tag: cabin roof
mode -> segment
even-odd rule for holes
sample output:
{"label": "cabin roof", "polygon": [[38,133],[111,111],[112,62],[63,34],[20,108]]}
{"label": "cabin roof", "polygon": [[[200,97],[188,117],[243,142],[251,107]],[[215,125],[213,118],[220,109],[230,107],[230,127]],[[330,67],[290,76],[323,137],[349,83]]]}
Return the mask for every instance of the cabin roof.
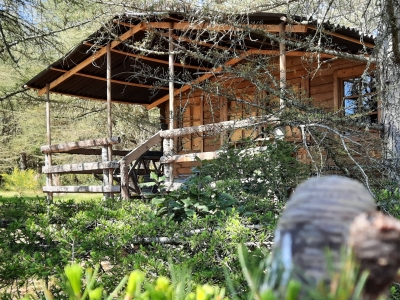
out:
{"label": "cabin roof", "polygon": [[[191,43],[196,43],[197,47],[205,51],[210,50],[210,45],[199,42],[199,37],[206,39],[208,35],[207,31],[202,32],[202,25],[193,26],[179,13],[169,13],[160,15],[126,14],[115,18],[110,23],[112,29],[101,28],[88,37],[63,57],[53,63],[26,83],[25,87],[38,90],[39,95],[45,94],[46,84],[49,84],[50,92],[90,99],[107,101],[106,82],[106,45],[111,40],[115,40],[111,46],[112,93],[111,97],[113,102],[130,103],[153,106],[168,96],[168,85],[165,74],[168,74],[168,55],[161,55],[148,53],[144,54],[128,46],[142,41],[145,37],[148,29],[156,28],[166,35],[168,28],[172,24],[178,37],[185,32],[185,40],[180,40],[181,44],[189,48]],[[324,23],[324,28],[331,32],[329,36],[330,42],[337,49],[355,54],[361,52],[365,45],[373,49],[374,41],[372,36],[363,34],[352,28]],[[185,74],[185,78],[199,78],[216,66],[204,60],[198,59],[181,54],[176,54],[174,68],[177,74]],[[243,51],[263,51],[267,53],[276,51],[277,47],[276,43],[265,42],[265,38],[253,31],[241,49],[230,49],[232,55],[220,64],[229,63],[229,59],[235,56],[239,57]],[[248,24],[255,26],[263,26],[270,32],[276,35],[278,26],[282,21],[283,14],[277,13],[254,13],[246,16]],[[315,27],[322,25],[316,20],[305,19],[300,17],[293,17],[299,25],[293,27],[293,34],[299,40],[315,32]],[[232,44],[229,38],[226,36],[219,41],[217,50],[226,51]],[[159,43],[160,48],[153,47],[155,52],[159,49],[168,49],[167,41],[160,39]],[[174,89],[182,88],[185,83],[174,83]],[[225,30],[225,28],[216,26],[215,30]],[[147,72],[152,76],[140,75]],[[189,28],[192,34],[186,34]]]}

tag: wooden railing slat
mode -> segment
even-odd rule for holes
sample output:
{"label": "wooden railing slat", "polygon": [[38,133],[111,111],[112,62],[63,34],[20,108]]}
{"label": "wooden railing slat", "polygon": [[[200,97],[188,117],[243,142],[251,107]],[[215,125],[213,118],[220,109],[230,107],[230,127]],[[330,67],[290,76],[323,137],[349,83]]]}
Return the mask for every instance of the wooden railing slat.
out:
{"label": "wooden railing slat", "polygon": [[119,163],[116,161],[109,161],[105,162],[98,162],[82,163],[70,164],[62,165],[44,166],[42,169],[42,173],[48,174],[61,173],[79,172],[81,171],[83,172],[93,170],[115,169],[119,167]]}
{"label": "wooden railing slat", "polygon": [[120,191],[120,186],[111,186],[107,185],[109,186],[43,186],[43,192],[64,193],[119,193]]}
{"label": "wooden railing slat", "polygon": [[64,143],[51,145],[47,145],[41,146],[41,152],[44,153],[54,153],[67,152],[74,149],[87,148],[89,148],[99,146],[104,146],[116,144],[120,143],[121,140],[120,137],[113,137],[111,138],[104,138],[92,139],[80,141]]}

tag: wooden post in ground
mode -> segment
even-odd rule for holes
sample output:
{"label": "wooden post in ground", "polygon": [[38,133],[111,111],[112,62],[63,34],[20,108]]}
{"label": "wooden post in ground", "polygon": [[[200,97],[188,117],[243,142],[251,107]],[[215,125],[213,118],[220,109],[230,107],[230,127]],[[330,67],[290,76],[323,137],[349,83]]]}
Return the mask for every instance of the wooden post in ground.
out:
{"label": "wooden post in ground", "polygon": [[[51,144],[51,129],[50,124],[51,126],[50,117],[50,90],[48,82],[46,85],[46,124],[47,142],[50,146]],[[52,165],[52,156],[51,152],[49,153],[45,153],[45,166],[48,167]],[[52,174],[46,174],[46,186],[52,186]],[[52,201],[53,197],[53,193],[48,191],[47,196],[48,201]]]}
{"label": "wooden post in ground", "polygon": [[[108,43],[107,46],[107,100],[107,118],[108,132],[108,136],[111,140],[112,136],[112,125],[111,104],[112,97],[111,90],[111,50],[110,43]],[[113,184],[113,169],[108,169],[108,184],[106,185],[112,186]],[[112,144],[107,145],[107,151],[108,161],[112,161]],[[108,194],[109,198],[115,196],[111,193]]]}
{"label": "wooden post in ground", "polygon": [[130,197],[129,188],[129,184],[128,167],[126,162],[123,158],[120,162],[120,170],[121,194],[121,198],[125,200],[128,200]]}
{"label": "wooden post in ground", "polygon": [[[172,43],[173,41],[173,23],[171,23],[169,30],[169,89],[169,130],[174,129],[174,56],[173,52],[174,48]],[[173,155],[174,145],[174,138],[170,138],[165,140],[164,145],[164,155]],[[173,172],[173,162],[164,167],[166,167],[165,174],[167,178],[167,182],[171,183],[172,185],[174,177]]]}

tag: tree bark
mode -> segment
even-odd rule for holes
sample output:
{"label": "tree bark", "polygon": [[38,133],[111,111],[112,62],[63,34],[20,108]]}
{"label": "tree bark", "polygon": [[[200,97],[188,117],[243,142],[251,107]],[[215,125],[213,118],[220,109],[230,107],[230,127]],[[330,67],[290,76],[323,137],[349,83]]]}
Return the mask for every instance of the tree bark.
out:
{"label": "tree bark", "polygon": [[400,67],[400,52],[399,48],[400,32],[400,5],[398,0],[387,0],[382,3],[382,21],[381,36],[379,42],[380,46],[379,55],[380,77],[382,115],[382,122],[384,126],[383,136],[384,146],[383,144],[384,154],[388,167],[388,175],[394,181],[400,181],[400,175],[399,171],[400,161]]}

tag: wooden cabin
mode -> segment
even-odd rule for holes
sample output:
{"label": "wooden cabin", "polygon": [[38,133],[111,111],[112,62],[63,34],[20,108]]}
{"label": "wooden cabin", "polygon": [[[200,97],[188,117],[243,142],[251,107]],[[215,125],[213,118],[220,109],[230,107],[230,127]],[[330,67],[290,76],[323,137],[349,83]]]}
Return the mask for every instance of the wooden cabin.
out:
{"label": "wooden cabin", "polygon": [[[293,17],[289,23],[284,15],[276,13],[257,13],[237,17],[223,24],[204,19],[193,19],[177,12],[163,15],[122,15],[110,21],[109,27],[100,29],[89,37],[72,51],[27,82],[26,87],[37,91],[48,99],[52,93],[106,102],[108,109],[108,137],[54,145],[51,140],[50,107],[47,100],[48,145],[41,147],[47,159],[43,171],[49,179],[43,190],[49,194],[56,192],[82,192],[121,193],[122,198],[129,198],[133,193],[140,194],[137,177],[149,173],[151,168],[164,173],[171,184],[188,175],[192,167],[197,164],[196,156],[202,159],[214,159],[223,144],[237,145],[245,139],[265,141],[279,137],[296,142],[303,142],[308,139],[301,125],[281,125],[280,116],[291,99],[343,115],[356,115],[368,107],[367,120],[376,125],[380,118],[378,106],[367,101],[377,101],[373,86],[373,66],[366,61],[374,46],[374,38],[350,28]],[[121,140],[112,134],[112,102],[143,105],[149,109],[159,108],[163,128],[138,148],[115,152],[112,146]],[[103,173],[103,185],[85,187],[52,185],[52,175],[65,173]],[[57,166],[52,165],[52,156],[59,152],[78,154],[98,154],[101,160],[97,162]],[[307,161],[307,150],[299,149],[297,155],[300,160]],[[150,149],[162,143],[162,151]],[[267,132],[268,125],[274,131]]]}

